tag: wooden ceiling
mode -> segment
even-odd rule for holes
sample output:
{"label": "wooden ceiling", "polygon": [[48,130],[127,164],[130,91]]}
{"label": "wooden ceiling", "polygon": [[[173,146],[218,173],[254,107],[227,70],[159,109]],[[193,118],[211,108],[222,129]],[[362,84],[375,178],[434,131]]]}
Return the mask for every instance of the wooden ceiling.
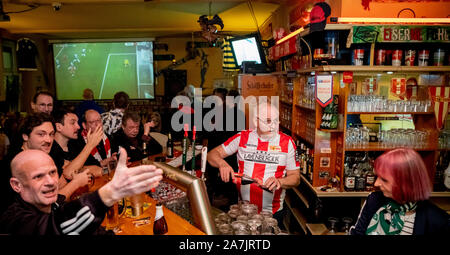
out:
{"label": "wooden ceiling", "polygon": [[[115,38],[136,38],[151,37],[188,36],[201,29],[197,21],[200,15],[212,15],[217,14],[222,18],[224,25],[223,33],[238,34],[243,34],[256,31],[256,22],[260,27],[281,4],[289,2],[288,0],[254,0],[250,1],[234,0],[210,1],[202,0],[106,0],[102,1],[98,0],[37,0],[33,1],[21,0],[3,0],[3,10],[10,17],[10,21],[0,22],[0,27],[13,34],[36,34],[44,38],[53,39]],[[53,10],[56,2],[62,6],[58,11]],[[28,9],[32,10],[21,12]]]}

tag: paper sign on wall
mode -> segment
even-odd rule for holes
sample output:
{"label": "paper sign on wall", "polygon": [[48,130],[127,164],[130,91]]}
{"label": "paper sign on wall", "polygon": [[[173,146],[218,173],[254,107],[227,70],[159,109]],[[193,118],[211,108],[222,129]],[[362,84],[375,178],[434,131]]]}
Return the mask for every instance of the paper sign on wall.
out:
{"label": "paper sign on wall", "polygon": [[319,104],[323,107],[327,106],[332,101],[333,95],[333,76],[331,75],[317,75],[316,78],[316,99]]}

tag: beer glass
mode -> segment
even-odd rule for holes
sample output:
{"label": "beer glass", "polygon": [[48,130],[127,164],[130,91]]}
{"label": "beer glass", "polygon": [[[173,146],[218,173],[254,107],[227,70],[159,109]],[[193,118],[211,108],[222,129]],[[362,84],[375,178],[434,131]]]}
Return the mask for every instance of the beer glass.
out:
{"label": "beer glass", "polygon": [[114,230],[118,228],[119,224],[119,215],[118,208],[118,204],[116,201],[113,206],[108,209],[106,216],[106,230]]}
{"label": "beer glass", "polygon": [[144,209],[143,208],[144,201],[143,200],[143,193],[139,194],[129,197],[129,199],[132,211],[132,217],[137,217],[143,214]]}

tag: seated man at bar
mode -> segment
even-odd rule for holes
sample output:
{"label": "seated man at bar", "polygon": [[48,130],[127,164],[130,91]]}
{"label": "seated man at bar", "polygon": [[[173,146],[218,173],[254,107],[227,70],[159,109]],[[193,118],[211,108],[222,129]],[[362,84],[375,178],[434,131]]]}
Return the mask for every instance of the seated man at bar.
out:
{"label": "seated man at bar", "polygon": [[[54,114],[55,128],[56,126],[55,138],[50,153],[50,155],[53,159],[58,170],[58,174],[63,176],[66,181],[70,181],[75,173],[82,169],[90,153],[99,143],[103,136],[100,125],[95,131],[89,131],[87,135],[87,142],[80,154],[76,154],[69,150],[68,144],[70,140],[76,140],[78,137],[78,131],[80,127],[78,124],[78,118],[76,114],[66,109],[56,110]],[[87,167],[92,174],[97,177],[102,175],[102,169],[96,165],[88,166]]]}
{"label": "seated man at bar", "polygon": [[[48,154],[50,153],[54,139],[55,130],[52,117],[44,113],[40,113],[36,114],[33,114],[26,117],[20,128],[20,132],[23,140],[21,148],[16,148],[9,158],[11,159],[20,152],[28,150],[40,150]],[[68,183],[64,177],[60,174],[58,174],[59,180],[59,192],[67,198],[71,196],[77,189],[88,184],[91,176],[88,170],[81,173],[73,174],[72,180]]]}
{"label": "seated man at bar", "polygon": [[125,148],[127,152],[130,162],[137,161],[154,154],[162,153],[162,146],[154,139],[150,135],[150,131],[152,127],[155,127],[155,123],[152,121],[145,123],[141,129],[141,118],[137,112],[126,110],[123,116],[122,122],[122,126],[113,136],[113,143]]}
{"label": "seated man at bar", "polygon": [[[291,137],[283,133],[278,131],[279,119],[279,113],[277,107],[266,102],[263,102],[251,108],[250,119],[257,130],[245,130],[235,135],[208,153],[208,162],[214,167],[219,168],[221,178],[224,182],[228,182],[231,178],[235,182],[242,199],[258,206],[258,212],[263,211],[270,211],[278,222],[279,227],[284,229],[282,222],[285,212],[283,205],[286,189],[298,186],[300,182],[299,162],[296,159],[295,155],[296,147]],[[239,171],[236,176],[231,166],[223,159],[237,152]],[[244,183],[244,177],[241,182],[240,176],[247,176],[257,181],[249,185]]]}
{"label": "seated man at bar", "polygon": [[12,176],[10,180],[10,185],[19,195],[16,200],[0,218],[0,233],[22,235],[66,235],[89,234],[114,234],[110,231],[106,232],[101,225],[106,213],[110,207],[123,198],[143,193],[157,186],[162,178],[162,170],[152,165],[143,165],[131,168],[126,168],[126,151],[121,148],[121,153],[115,173],[112,180],[96,191],[85,195],[79,199],[65,203],[63,197],[59,195],[57,168],[49,155],[39,150],[27,150],[18,154],[11,163]]}
{"label": "seated man at bar", "polygon": [[44,113],[51,114],[53,110],[54,102],[53,95],[50,93],[46,91],[39,91],[34,95],[33,100],[31,103],[31,108],[34,113],[38,113],[42,112]]}
{"label": "seated man at bar", "polygon": [[83,149],[86,145],[88,141],[88,134],[97,132],[96,129],[101,129],[102,137],[100,141],[96,147],[91,150],[89,155],[84,165],[92,166],[90,165],[96,165],[102,168],[107,167],[110,161],[117,161],[116,155],[119,148],[113,143],[108,135],[104,133],[103,129],[102,120],[100,114],[96,110],[90,109],[85,112],[82,122],[83,129],[77,140],[69,140],[69,150],[77,155],[81,153]]}

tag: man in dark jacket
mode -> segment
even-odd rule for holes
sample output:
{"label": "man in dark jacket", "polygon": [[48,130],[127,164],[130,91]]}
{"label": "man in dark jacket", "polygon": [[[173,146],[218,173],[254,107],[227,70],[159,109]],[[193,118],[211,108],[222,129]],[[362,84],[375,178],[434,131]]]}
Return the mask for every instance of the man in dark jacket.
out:
{"label": "man in dark jacket", "polygon": [[122,121],[122,127],[117,132],[113,134],[112,142],[118,146],[124,147],[127,151],[128,156],[130,162],[137,161],[142,159],[150,155],[158,154],[162,152],[162,146],[154,139],[150,135],[150,131],[152,127],[155,127],[155,124],[151,121],[144,124],[142,129],[141,126],[141,119],[138,113],[131,111],[125,111]]}
{"label": "man in dark jacket", "polygon": [[162,170],[150,165],[146,165],[130,168],[126,168],[126,151],[121,148],[121,155],[113,179],[97,191],[85,195],[78,199],[64,204],[64,196],[58,195],[58,175],[56,167],[50,156],[41,150],[27,150],[18,154],[11,162],[12,176],[10,180],[11,187],[19,194],[16,200],[0,218],[0,233],[5,234],[34,235],[90,234],[99,234],[106,233],[104,229],[99,228],[108,209],[122,198],[145,192],[157,186],[162,178]]}

